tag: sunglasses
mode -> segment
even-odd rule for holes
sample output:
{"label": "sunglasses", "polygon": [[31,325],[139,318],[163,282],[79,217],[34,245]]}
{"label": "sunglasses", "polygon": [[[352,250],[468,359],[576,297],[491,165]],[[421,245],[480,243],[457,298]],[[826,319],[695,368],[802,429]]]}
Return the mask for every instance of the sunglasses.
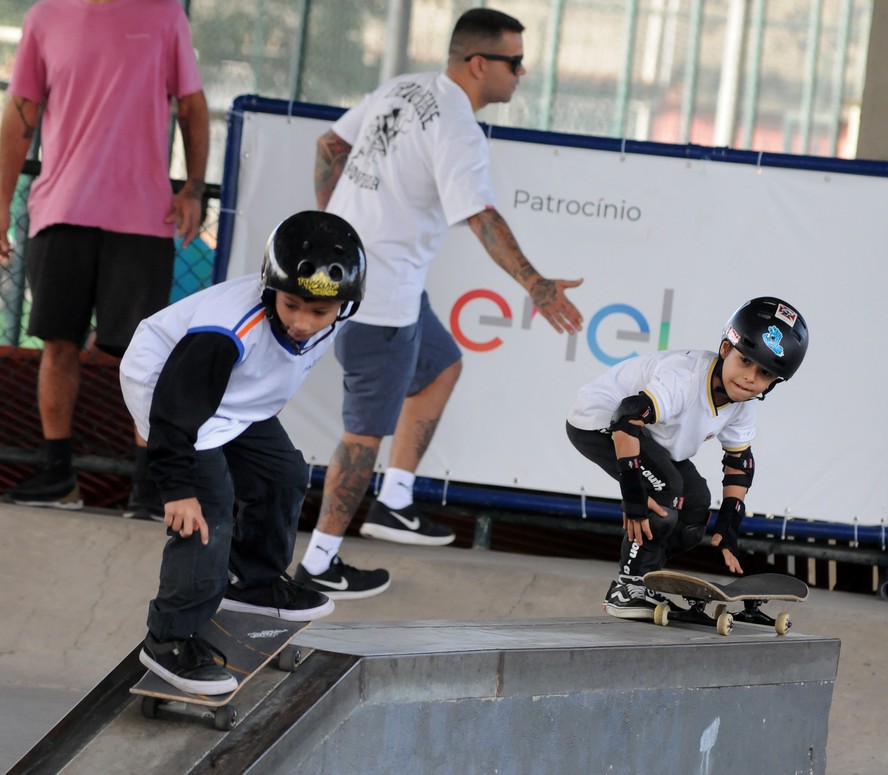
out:
{"label": "sunglasses", "polygon": [[514,75],[518,74],[522,66],[523,55],[515,55],[511,56],[495,54],[475,53],[465,57],[463,61],[467,62],[476,56],[480,56],[488,60],[495,61],[502,61],[508,63],[511,71]]}

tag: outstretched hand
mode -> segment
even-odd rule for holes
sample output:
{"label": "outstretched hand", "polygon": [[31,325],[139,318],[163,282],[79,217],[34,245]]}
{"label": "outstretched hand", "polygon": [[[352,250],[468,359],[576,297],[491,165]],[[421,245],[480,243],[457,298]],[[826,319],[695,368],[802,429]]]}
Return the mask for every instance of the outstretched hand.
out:
{"label": "outstretched hand", "polygon": [[583,319],[582,315],[572,302],[566,296],[566,289],[578,287],[583,281],[582,279],[574,280],[553,280],[542,278],[531,287],[530,295],[536,307],[546,320],[559,332],[577,333],[581,330]]}

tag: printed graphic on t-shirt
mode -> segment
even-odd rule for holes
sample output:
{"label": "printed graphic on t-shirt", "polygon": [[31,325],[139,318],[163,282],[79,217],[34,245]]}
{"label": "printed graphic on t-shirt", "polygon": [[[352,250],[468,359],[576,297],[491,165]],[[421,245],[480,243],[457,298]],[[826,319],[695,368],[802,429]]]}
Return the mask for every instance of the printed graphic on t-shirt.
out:
{"label": "printed graphic on t-shirt", "polygon": [[412,82],[397,83],[386,96],[391,107],[388,112],[375,117],[361,143],[349,159],[343,174],[360,188],[377,191],[380,181],[378,170],[380,159],[396,152],[398,136],[408,133],[415,125],[424,131],[440,114],[437,103],[432,92],[420,85]]}

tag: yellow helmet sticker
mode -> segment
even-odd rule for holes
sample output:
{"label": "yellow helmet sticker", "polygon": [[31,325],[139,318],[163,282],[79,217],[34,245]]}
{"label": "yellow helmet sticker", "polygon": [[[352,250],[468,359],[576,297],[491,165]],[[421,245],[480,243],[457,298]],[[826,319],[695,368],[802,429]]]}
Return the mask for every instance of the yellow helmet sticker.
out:
{"label": "yellow helmet sticker", "polygon": [[300,288],[304,289],[313,296],[324,297],[328,296],[333,297],[337,296],[339,292],[340,283],[333,281],[325,274],[317,270],[314,274],[309,277],[299,277],[297,282]]}

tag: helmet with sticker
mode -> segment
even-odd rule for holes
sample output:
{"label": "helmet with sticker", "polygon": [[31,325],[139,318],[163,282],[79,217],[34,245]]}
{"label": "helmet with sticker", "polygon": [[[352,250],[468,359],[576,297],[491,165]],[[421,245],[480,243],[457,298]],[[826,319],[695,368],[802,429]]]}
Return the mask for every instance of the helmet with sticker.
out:
{"label": "helmet with sticker", "polygon": [[274,291],[280,291],[311,300],[343,301],[343,318],[353,315],[363,297],[366,272],[366,256],[361,240],[352,226],[339,216],[319,211],[304,211],[293,215],[282,221],[272,232],[267,242],[260,275],[260,282],[266,307],[273,315]]}
{"label": "helmet with sticker", "polygon": [[794,375],[805,357],[809,340],[807,323],[797,309],[777,297],[757,297],[745,303],[735,311],[725,325],[721,341],[727,341],[743,355],[780,380],[788,380]]}

